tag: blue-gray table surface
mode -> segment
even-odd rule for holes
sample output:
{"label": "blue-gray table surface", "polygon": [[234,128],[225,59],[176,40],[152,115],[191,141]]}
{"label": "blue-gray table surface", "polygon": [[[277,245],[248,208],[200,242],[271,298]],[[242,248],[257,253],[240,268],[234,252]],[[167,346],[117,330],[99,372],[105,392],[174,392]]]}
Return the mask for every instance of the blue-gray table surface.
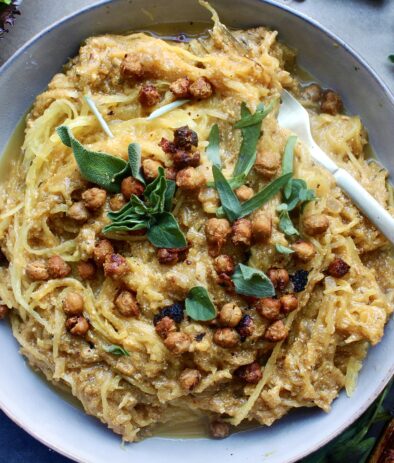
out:
{"label": "blue-gray table surface", "polygon": [[[383,79],[394,94],[394,65],[390,64],[387,57],[394,52],[394,0],[278,0],[277,3],[286,5],[311,17],[327,27],[350,45],[368,62]],[[25,0],[20,8],[22,15],[17,18],[16,26],[0,42],[0,65],[6,60],[21,46],[38,32],[52,23],[81,7],[93,4],[97,0]],[[66,463],[70,461],[47,448],[31,437],[9,420],[4,414],[0,411],[0,463]]]}

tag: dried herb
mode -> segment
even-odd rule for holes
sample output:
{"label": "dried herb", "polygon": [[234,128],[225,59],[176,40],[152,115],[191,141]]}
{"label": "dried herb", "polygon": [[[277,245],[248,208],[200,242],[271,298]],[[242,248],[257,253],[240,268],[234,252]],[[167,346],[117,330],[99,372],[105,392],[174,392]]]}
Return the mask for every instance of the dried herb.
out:
{"label": "dried herb", "polygon": [[214,319],[216,316],[216,309],[213,303],[210,298],[209,294],[205,287],[197,286],[192,288],[189,292],[185,301],[185,307],[187,315],[194,320],[199,321],[208,321]]}

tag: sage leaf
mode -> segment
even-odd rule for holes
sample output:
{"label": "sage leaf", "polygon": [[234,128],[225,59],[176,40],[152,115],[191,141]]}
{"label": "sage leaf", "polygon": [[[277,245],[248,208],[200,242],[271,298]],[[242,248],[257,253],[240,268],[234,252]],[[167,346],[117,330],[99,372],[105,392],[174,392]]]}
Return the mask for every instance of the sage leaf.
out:
{"label": "sage leaf", "polygon": [[73,135],[68,126],[59,126],[56,130],[61,140],[64,144],[72,149],[82,177],[86,180],[100,186],[110,192],[115,193],[120,192],[120,184],[114,181],[115,175],[127,168],[127,163],[123,159],[101,152],[97,152],[86,149]]}
{"label": "sage leaf", "polygon": [[185,309],[188,316],[194,320],[199,321],[208,321],[214,319],[216,316],[216,309],[213,303],[210,298],[208,291],[204,287],[200,286],[197,286],[192,288],[189,292],[185,301]]}
{"label": "sage leaf", "polygon": [[138,180],[145,186],[145,180],[141,173],[141,148],[139,144],[135,143],[131,143],[128,147],[128,155],[130,168],[132,176]]}
{"label": "sage leaf", "polygon": [[292,249],[285,246],[279,244],[275,244],[276,251],[279,253],[289,255],[287,254],[292,254],[295,252]]}
{"label": "sage leaf", "polygon": [[167,187],[165,192],[164,205],[164,210],[168,212],[171,212],[172,208],[172,204],[173,198],[175,194],[176,188],[176,184],[174,181],[166,179]]}
{"label": "sage leaf", "polygon": [[220,136],[218,124],[214,124],[211,129],[208,139],[209,143],[206,149],[206,153],[207,157],[215,166],[219,167],[221,166],[220,151]]}
{"label": "sage leaf", "polygon": [[254,268],[242,264],[238,264],[232,277],[232,281],[234,282],[236,293],[244,295],[262,298],[267,297],[271,297],[275,295],[275,290],[271,281],[264,272]]}
{"label": "sage leaf", "polygon": [[172,214],[168,212],[162,212],[153,216],[154,221],[148,230],[147,237],[151,244],[158,248],[181,248],[187,246],[187,242],[185,237],[180,229],[176,220]]}
{"label": "sage leaf", "polygon": [[250,214],[257,209],[267,202],[279,192],[287,183],[291,177],[292,173],[288,173],[279,177],[270,183],[263,189],[251,198],[245,202],[241,205],[241,209],[239,217],[244,217]]}
{"label": "sage leaf", "polygon": [[264,118],[271,112],[278,100],[275,98],[270,101],[269,105],[265,108],[263,104],[260,104],[257,108],[256,112],[252,115],[253,114],[246,115],[239,120],[234,126],[234,127],[239,129],[249,127],[256,124],[261,123]]}
{"label": "sage leaf", "polygon": [[107,346],[103,346],[105,351],[114,355],[121,356],[130,356],[129,352],[121,346],[115,345],[111,345]]}
{"label": "sage leaf", "polygon": [[130,232],[147,229],[150,223],[144,220],[130,219],[125,220],[111,223],[103,228],[103,234],[112,233],[125,233]]}
{"label": "sage leaf", "polygon": [[299,233],[292,223],[291,219],[287,210],[283,210],[280,214],[279,219],[279,228],[285,235],[290,236],[299,235]]}
{"label": "sage leaf", "polygon": [[239,218],[241,211],[241,204],[231,187],[227,180],[217,166],[213,165],[212,168],[215,184],[217,190],[221,201],[221,206],[228,219],[232,222]]}
{"label": "sage leaf", "polygon": [[297,140],[297,136],[292,135],[288,138],[286,144],[282,161],[282,175],[284,174],[293,173],[294,157],[294,148],[296,144]]}

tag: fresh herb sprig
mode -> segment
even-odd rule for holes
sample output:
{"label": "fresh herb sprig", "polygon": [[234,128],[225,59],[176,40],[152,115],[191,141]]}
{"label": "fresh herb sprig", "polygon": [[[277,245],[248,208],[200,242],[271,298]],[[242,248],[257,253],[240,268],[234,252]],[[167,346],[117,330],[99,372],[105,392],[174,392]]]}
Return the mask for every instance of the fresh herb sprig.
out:
{"label": "fresh herb sprig", "polygon": [[260,298],[271,297],[275,295],[275,290],[271,281],[265,273],[259,270],[243,264],[238,264],[232,277],[236,292],[243,295],[258,297]]}
{"label": "fresh herb sprig", "polygon": [[185,301],[185,309],[188,316],[194,320],[199,321],[208,321],[214,319],[216,316],[216,309],[209,295],[208,291],[203,286],[197,286],[192,288],[189,292]]}

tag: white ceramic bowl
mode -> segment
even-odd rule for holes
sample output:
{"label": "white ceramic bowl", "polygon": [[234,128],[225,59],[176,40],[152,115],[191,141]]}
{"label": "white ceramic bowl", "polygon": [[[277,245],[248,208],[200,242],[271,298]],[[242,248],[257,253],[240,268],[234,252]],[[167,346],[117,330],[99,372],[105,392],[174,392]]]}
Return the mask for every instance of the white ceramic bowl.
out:
{"label": "white ceramic bowl", "polygon": [[[201,463],[202,460],[238,463],[288,463],[296,461],[324,444],[352,423],[376,397],[391,377],[394,370],[394,359],[392,352],[394,337],[393,322],[387,326],[384,340],[369,352],[360,376],[357,390],[351,400],[342,393],[334,403],[331,413],[326,414],[317,410],[301,410],[288,416],[271,427],[233,435],[227,439],[219,441],[205,439],[183,440],[155,438],[122,447],[119,437],[109,431],[94,418],[89,417],[66,401],[51,387],[32,372],[18,352],[18,346],[6,323],[0,325],[0,363],[2,370],[0,377],[0,406],[8,416],[40,441],[72,459],[86,463],[130,462],[159,463]],[[394,102],[393,97],[371,68],[339,39],[308,18],[272,3],[255,0],[212,0],[225,24],[235,27],[267,25],[279,30],[283,41],[299,50],[300,63],[325,85],[336,89],[343,95],[347,108],[352,112],[360,114],[369,132],[373,147],[385,166],[394,173],[393,138]],[[98,33],[126,31],[159,22],[207,21],[210,15],[193,0],[107,0],[80,11],[52,26],[34,38],[0,69],[0,99],[2,109],[7,108],[7,118],[2,110],[0,129],[0,153],[4,147],[19,119],[63,63],[77,52],[78,46],[84,38]],[[154,16],[148,18],[147,10]]]}

